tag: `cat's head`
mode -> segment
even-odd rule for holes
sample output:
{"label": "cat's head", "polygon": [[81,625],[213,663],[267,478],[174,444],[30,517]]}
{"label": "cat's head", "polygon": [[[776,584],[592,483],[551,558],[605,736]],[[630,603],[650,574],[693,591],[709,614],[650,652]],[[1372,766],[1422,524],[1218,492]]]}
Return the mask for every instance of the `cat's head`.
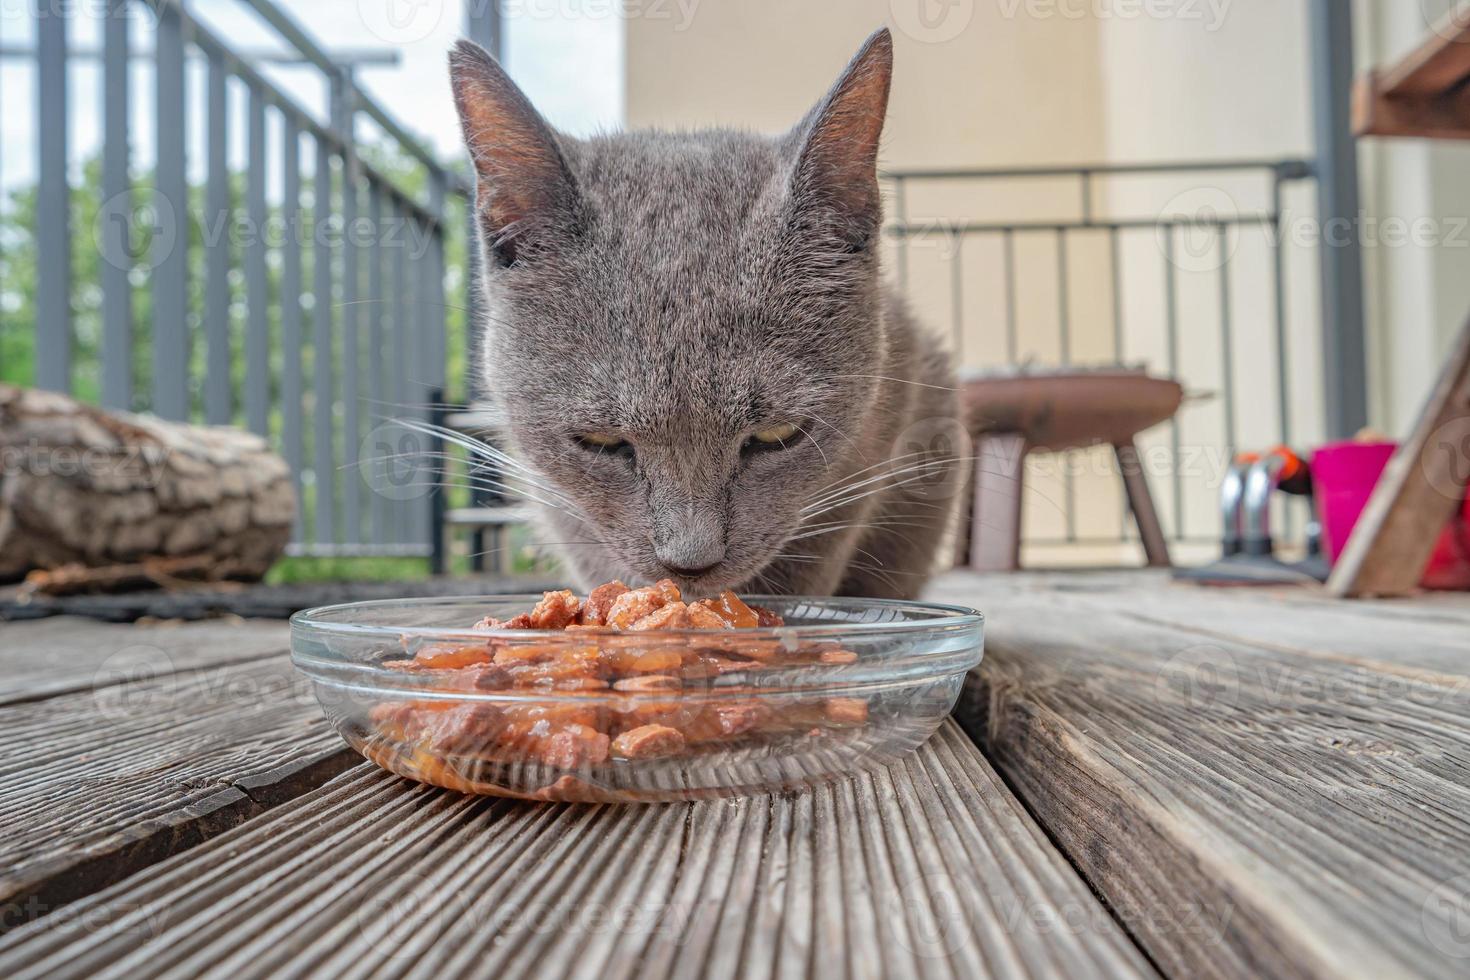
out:
{"label": "cat's head", "polygon": [[482,282],[489,312],[479,344],[485,390],[503,407],[516,453],[550,485],[542,498],[560,508],[555,527],[583,579],[651,580],[667,576],[698,592],[751,583],[802,526],[802,508],[860,453],[885,349],[878,278],[881,208],[875,163],[891,79],[891,39],[885,29],[870,38],[827,95],[786,135],[770,138],[738,131],[636,132],[576,140],[554,132],[486,52],[462,41],[449,59],[456,101],[477,175]]}

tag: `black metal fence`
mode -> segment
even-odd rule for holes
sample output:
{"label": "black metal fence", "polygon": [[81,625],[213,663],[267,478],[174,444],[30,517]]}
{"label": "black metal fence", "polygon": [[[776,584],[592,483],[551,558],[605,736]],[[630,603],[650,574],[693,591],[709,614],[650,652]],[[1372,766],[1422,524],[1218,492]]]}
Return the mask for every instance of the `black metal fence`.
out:
{"label": "black metal fence", "polygon": [[[150,411],[167,418],[244,426],[269,438],[290,461],[303,505],[292,550],[299,554],[428,555],[432,503],[426,487],[396,482],[394,454],[402,436],[378,421],[403,416],[425,419],[446,385],[448,288],[449,197],[464,197],[467,187],[356,87],[350,69],[336,62],[274,0],[242,0],[328,91],[325,119],[314,115],[184,6],[172,0],[108,0],[88,13],[101,20],[101,48],[84,51],[70,37],[84,6],[46,3],[34,9],[33,45],[3,45],[4,63],[33,72],[36,175],[33,218],[4,247],[34,254],[32,282],[0,282],[0,291],[33,298],[34,335],[3,350],[29,350],[29,363],[0,363],[5,378],[94,398],[107,407]],[[78,112],[99,106],[100,157],[79,162],[69,140]],[[148,172],[135,165],[137,109],[151,114],[154,133]],[[98,93],[78,93],[70,68],[82,59],[100,65]],[[366,146],[356,136],[363,117],[384,136]],[[245,166],[231,165],[231,150],[243,150]]]}

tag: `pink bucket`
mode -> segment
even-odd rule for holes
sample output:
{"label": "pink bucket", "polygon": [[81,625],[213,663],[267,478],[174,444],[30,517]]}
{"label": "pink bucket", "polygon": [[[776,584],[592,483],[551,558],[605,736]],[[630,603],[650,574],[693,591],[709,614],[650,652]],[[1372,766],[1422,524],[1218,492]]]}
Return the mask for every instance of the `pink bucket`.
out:
{"label": "pink bucket", "polygon": [[[1346,442],[1325,446],[1314,453],[1311,465],[1315,497],[1323,529],[1325,547],[1330,561],[1336,561],[1366,505],[1377,482],[1397,447],[1395,443],[1366,443]],[[1421,582],[1425,588],[1470,590],[1470,495],[1463,507],[1441,535]]]}

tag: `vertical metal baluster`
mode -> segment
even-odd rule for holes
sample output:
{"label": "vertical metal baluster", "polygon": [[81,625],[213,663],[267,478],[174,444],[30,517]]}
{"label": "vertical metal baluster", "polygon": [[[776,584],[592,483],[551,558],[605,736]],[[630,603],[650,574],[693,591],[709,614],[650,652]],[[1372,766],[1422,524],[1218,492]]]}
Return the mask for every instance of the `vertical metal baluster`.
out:
{"label": "vertical metal baluster", "polygon": [[67,16],[59,5],[38,9],[36,17],[37,45],[38,195],[36,281],[36,308],[37,324],[35,378],[37,386],[60,391],[71,390],[72,319],[70,305],[71,268],[67,130],[68,108]]}
{"label": "vertical metal baluster", "polygon": [[1056,233],[1058,286],[1059,348],[1061,364],[1068,365],[1071,361],[1071,335],[1069,285],[1069,256],[1066,229],[1058,227]]}
{"label": "vertical metal baluster", "polygon": [[[1274,333],[1277,356],[1276,373],[1276,391],[1279,407],[1281,444],[1289,446],[1294,438],[1293,414],[1290,399],[1289,380],[1290,360],[1289,341],[1287,331],[1287,302],[1284,244],[1282,177],[1279,170],[1273,179],[1271,209],[1273,270],[1275,282]],[[1296,536],[1296,508],[1286,507],[1283,527],[1284,537],[1289,540]]]}
{"label": "vertical metal baluster", "polygon": [[432,305],[430,312],[430,329],[434,339],[433,370],[430,380],[433,387],[441,391],[446,390],[448,349],[447,326],[447,306],[444,291],[446,270],[445,241],[446,228],[445,211],[446,197],[445,176],[442,171],[430,174],[429,195],[429,206],[435,221],[430,242]]}
{"label": "vertical metal baluster", "polygon": [[[429,242],[429,312],[428,327],[434,339],[430,379],[433,399],[438,403],[431,408],[429,419],[433,423],[441,426],[448,411],[447,372],[447,306],[445,296],[445,174],[441,171],[432,171],[429,178],[429,206],[435,221]],[[447,544],[444,525],[444,516],[447,505],[444,489],[449,463],[443,456],[447,449],[448,442],[440,436],[432,447],[439,455],[431,460],[435,483],[429,502],[431,558],[431,573],[444,574],[447,570]]]}
{"label": "vertical metal baluster", "polygon": [[955,363],[962,364],[964,351],[963,286],[963,239],[958,229],[952,229],[950,238],[953,251],[951,266],[952,333],[953,337]]}
{"label": "vertical metal baluster", "polygon": [[[1071,337],[1069,283],[1070,278],[1068,245],[1065,228],[1059,226],[1056,230],[1056,247],[1057,251],[1059,359],[1063,366],[1071,363]],[[1062,455],[1064,493],[1064,535],[1067,543],[1077,542],[1076,486],[1075,474],[1070,464],[1075,457],[1076,451]],[[1084,204],[1090,213],[1090,180],[1084,179],[1084,187],[1089,189]]]}
{"label": "vertical metal baluster", "polygon": [[300,135],[297,119],[289,110],[283,114],[282,141],[284,174],[282,208],[285,224],[280,285],[282,365],[282,440],[287,460],[291,470],[298,503],[293,536],[294,542],[303,543],[306,537],[302,473],[305,467],[304,428],[302,407],[303,391],[302,357],[304,343],[302,309],[303,286]]}
{"label": "vertical metal baluster", "polygon": [[[409,347],[411,388],[413,404],[409,415],[421,422],[428,422],[432,410],[429,401],[433,387],[431,383],[433,348],[432,330],[429,325],[431,306],[428,253],[423,247],[426,225],[416,213],[410,217],[407,227],[406,247],[409,251],[412,329]],[[415,481],[422,493],[414,497],[411,513],[414,545],[428,542],[432,499],[430,487],[440,462],[425,458],[415,460]],[[414,440],[415,448],[423,445],[427,453],[427,440],[420,436]]]}
{"label": "vertical metal baluster", "polygon": [[1114,224],[1109,231],[1110,251],[1110,268],[1112,280],[1112,318],[1114,358],[1120,365],[1124,361],[1124,327],[1121,264],[1120,229]]}
{"label": "vertical metal baluster", "polygon": [[343,231],[342,248],[343,257],[341,322],[342,344],[341,371],[342,385],[343,439],[342,484],[344,541],[354,545],[361,541],[359,449],[363,438],[360,423],[361,376],[360,333],[362,308],[358,302],[360,252],[355,240],[358,211],[358,186],[351,160],[344,160],[341,185]]}
{"label": "vertical metal baluster", "polygon": [[246,422],[250,430],[264,436],[269,436],[270,396],[269,330],[269,299],[265,239],[266,211],[266,140],[264,94],[252,85],[249,92],[247,185],[246,190],[246,210],[250,228],[245,244],[244,264],[247,296],[245,404]]}
{"label": "vertical metal baluster", "polygon": [[[1175,234],[1175,227],[1171,224],[1165,226],[1166,296],[1166,356],[1168,376],[1177,380],[1178,364],[1178,343],[1177,276]],[[1170,419],[1171,460],[1172,464],[1172,493],[1174,508],[1174,538],[1182,541],[1186,535],[1186,529],[1182,475],[1180,471],[1181,443],[1180,421],[1177,414]]]}
{"label": "vertical metal baluster", "polygon": [[1007,361],[1012,364],[1017,362],[1019,355],[1015,242],[1014,228],[1005,228],[1003,232],[1003,250],[1004,256],[1007,328]]}
{"label": "vertical metal baluster", "polygon": [[155,213],[159,224],[153,243],[153,302],[152,411],[164,418],[182,420],[188,416],[188,385],[189,341],[186,318],[187,302],[188,210],[186,175],[185,110],[185,66],[182,13],[176,5],[164,4],[157,7],[156,54],[156,117],[157,144]]}
{"label": "vertical metal baluster", "polygon": [[342,259],[341,310],[342,356],[341,360],[343,449],[342,470],[343,541],[354,546],[361,541],[359,449],[361,441],[359,384],[361,373],[360,344],[361,309],[358,304],[359,265],[361,256],[354,239],[357,216],[360,172],[354,145],[356,91],[349,71],[334,75],[331,81],[332,103],[332,126],[343,140],[340,187],[343,234],[341,242]]}
{"label": "vertical metal baluster", "polygon": [[[408,271],[404,253],[406,209],[401,209],[397,196],[390,196],[390,240],[398,244],[388,257],[392,267],[393,296],[391,316],[392,383],[391,388],[391,401],[395,418],[410,415],[408,389],[409,368]],[[412,500],[402,500],[395,506],[393,521],[393,541],[400,545],[409,543],[411,530],[410,517]],[[401,461],[399,465],[412,466],[412,461]]]}
{"label": "vertical metal baluster", "polygon": [[227,70],[223,59],[216,51],[209,54],[208,91],[206,213],[202,228],[206,236],[217,236],[217,240],[206,240],[206,322],[207,364],[205,398],[206,419],[210,424],[225,425],[233,421],[233,392],[229,271],[231,258],[230,234],[232,223],[227,152],[228,128]]}
{"label": "vertical metal baluster", "polygon": [[1230,257],[1228,237],[1230,227],[1221,222],[1216,227],[1220,250],[1219,278],[1220,282],[1220,310],[1222,365],[1223,405],[1227,454],[1233,457],[1237,447],[1233,353],[1233,335],[1231,285],[1229,265]]}
{"label": "vertical metal baluster", "polygon": [[[368,320],[368,391],[372,406],[375,432],[379,432],[385,405],[384,362],[384,220],[382,191],[377,183],[369,183],[369,211],[374,244],[369,256],[368,275],[369,300],[366,307]],[[387,543],[388,502],[375,483],[370,505],[371,539],[375,546]],[[386,461],[373,459],[370,465],[377,481]],[[375,437],[373,449],[375,455],[386,450]]]}
{"label": "vertical metal baluster", "polygon": [[316,153],[312,230],[314,263],[313,349],[314,441],[315,513],[314,543],[331,546],[337,540],[334,510],[336,481],[334,442],[333,329],[332,252],[326,243],[329,239],[328,225],[332,195],[331,148],[319,134],[315,139]]}
{"label": "vertical metal baluster", "polygon": [[102,81],[104,122],[102,190],[104,227],[99,230],[103,240],[99,266],[102,291],[101,398],[103,406],[121,409],[132,408],[132,334],[131,239],[129,228],[133,213],[129,168],[129,78],[129,43],[128,0],[109,0],[105,19]]}
{"label": "vertical metal baluster", "polygon": [[[1112,322],[1114,359],[1121,366],[1124,362],[1124,326],[1122,286],[1120,228],[1116,225],[1111,225],[1109,231],[1110,263],[1112,298]],[[1126,541],[1132,538],[1131,506],[1124,495],[1120,511],[1120,538]]]}

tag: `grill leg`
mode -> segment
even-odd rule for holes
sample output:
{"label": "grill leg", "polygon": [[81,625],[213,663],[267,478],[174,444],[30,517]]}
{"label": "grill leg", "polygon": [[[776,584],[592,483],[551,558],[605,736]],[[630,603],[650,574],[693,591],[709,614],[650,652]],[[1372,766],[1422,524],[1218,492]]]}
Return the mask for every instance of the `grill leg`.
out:
{"label": "grill leg", "polygon": [[1147,478],[1135,445],[1132,441],[1114,447],[1130,507],[1138,529],[1149,567],[1171,567],[1172,563],[1169,555],[1167,542],[1156,511]]}

